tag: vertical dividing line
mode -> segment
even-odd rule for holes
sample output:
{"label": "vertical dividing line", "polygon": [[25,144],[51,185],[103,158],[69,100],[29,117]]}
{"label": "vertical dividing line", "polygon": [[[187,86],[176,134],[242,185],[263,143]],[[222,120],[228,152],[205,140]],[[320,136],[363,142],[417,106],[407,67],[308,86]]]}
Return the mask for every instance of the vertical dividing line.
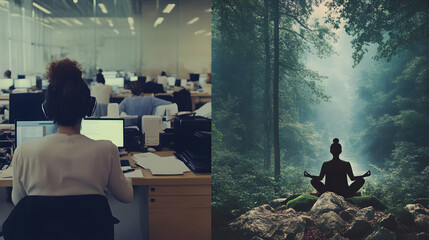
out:
{"label": "vertical dividing line", "polygon": [[11,27],[12,27],[11,20],[11,3],[9,3],[8,6],[9,6],[8,13],[9,28],[8,29],[8,36],[9,52],[9,68],[12,72],[13,71],[12,66],[12,44]]}
{"label": "vertical dividing line", "polygon": [[279,17],[280,19],[279,12],[279,0],[273,0],[274,6],[274,71],[273,94],[273,120],[274,150],[274,171],[275,179],[278,181],[280,177],[280,155],[279,132]]}
{"label": "vertical dividing line", "polygon": [[179,4],[180,0],[177,0],[176,4],[177,8],[177,12],[176,27],[176,78],[179,78],[179,57],[180,41],[179,34],[182,32],[180,31],[179,30],[180,26],[179,22],[180,18],[180,6]]}
{"label": "vertical dividing line", "polygon": [[25,8],[23,7],[21,8],[22,18],[22,35],[23,53],[23,70],[24,74],[27,74],[26,69],[26,44],[25,23]]}
{"label": "vertical dividing line", "polygon": [[93,0],[93,11],[94,21],[95,19],[94,24],[94,68],[93,68],[96,72],[97,70],[97,56],[96,52],[97,54],[96,48],[97,44],[96,43],[96,30],[97,26],[96,19],[96,6],[97,0]]}

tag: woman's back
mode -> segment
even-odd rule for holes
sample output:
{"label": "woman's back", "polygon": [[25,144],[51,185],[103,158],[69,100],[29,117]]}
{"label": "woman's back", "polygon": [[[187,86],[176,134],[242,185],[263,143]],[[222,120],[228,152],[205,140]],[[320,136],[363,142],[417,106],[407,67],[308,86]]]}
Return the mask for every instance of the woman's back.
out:
{"label": "woman's back", "polygon": [[22,198],[28,195],[57,196],[73,195],[96,194],[105,195],[104,190],[107,186],[118,199],[125,202],[132,200],[132,191],[123,186],[129,185],[121,170],[118,151],[116,146],[109,141],[96,141],[79,134],[70,135],[57,133],[45,137],[41,139],[29,141],[24,143],[16,150],[13,161],[13,166],[14,176],[21,176],[14,184],[14,191],[12,199],[15,204]]}

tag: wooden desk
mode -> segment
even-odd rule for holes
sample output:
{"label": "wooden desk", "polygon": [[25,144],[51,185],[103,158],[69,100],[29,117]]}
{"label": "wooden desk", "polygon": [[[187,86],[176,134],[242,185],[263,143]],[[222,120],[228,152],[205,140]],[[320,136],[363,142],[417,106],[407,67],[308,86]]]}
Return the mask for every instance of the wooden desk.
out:
{"label": "wooden desk", "polygon": [[[211,174],[195,174],[192,172],[187,172],[183,175],[167,176],[153,176],[149,170],[137,168],[137,171],[143,171],[143,178],[133,178],[132,182],[134,186],[147,186],[147,201],[140,206],[148,209],[148,234],[150,240],[155,240],[160,239],[164,240],[173,239],[177,240],[186,239],[211,239]],[[8,179],[0,178],[0,187],[8,187],[12,186],[12,179]],[[156,153],[161,156],[171,156],[174,151],[164,151]],[[126,156],[121,159],[129,159],[131,167],[137,167],[130,156]]]}

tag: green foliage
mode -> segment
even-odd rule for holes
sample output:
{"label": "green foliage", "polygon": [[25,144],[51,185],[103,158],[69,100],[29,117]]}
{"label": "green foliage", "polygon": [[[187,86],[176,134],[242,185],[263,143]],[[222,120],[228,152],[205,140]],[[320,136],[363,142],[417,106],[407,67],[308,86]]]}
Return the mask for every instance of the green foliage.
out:
{"label": "green foliage", "polygon": [[386,205],[377,198],[372,196],[357,196],[355,197],[354,197],[346,199],[346,201],[350,202],[350,203],[359,207],[360,208],[369,207],[367,206],[372,206],[377,210],[384,210],[388,207]]}
{"label": "green foliage", "polygon": [[386,210],[387,211],[385,212],[393,214],[399,222],[407,226],[412,226],[414,223],[414,217],[408,210],[403,207],[392,207]]}
{"label": "green foliage", "polygon": [[288,208],[292,208],[297,211],[304,211],[306,212],[310,210],[316,201],[317,201],[318,197],[311,195],[304,194],[294,199],[287,202],[286,207]]}
{"label": "green foliage", "polygon": [[326,3],[330,10],[331,18],[327,18],[336,28],[340,27],[341,22],[345,22],[344,26],[347,33],[355,38],[352,41],[352,45],[355,50],[353,57],[355,65],[361,61],[364,54],[368,51],[367,47],[371,44],[378,44],[377,53],[374,59],[386,59],[390,61],[392,57],[408,50],[412,50],[418,47],[423,47],[427,49],[429,27],[429,6],[426,0],[414,0],[394,1],[388,0],[366,1],[354,1],[334,0]]}

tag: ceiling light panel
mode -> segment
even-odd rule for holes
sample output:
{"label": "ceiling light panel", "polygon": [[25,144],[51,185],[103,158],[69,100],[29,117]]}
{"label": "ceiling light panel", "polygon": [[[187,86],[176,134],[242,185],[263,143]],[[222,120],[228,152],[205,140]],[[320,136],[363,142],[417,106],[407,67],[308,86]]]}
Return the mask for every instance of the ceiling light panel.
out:
{"label": "ceiling light panel", "polygon": [[99,3],[98,5],[101,11],[105,14],[109,13],[108,12],[107,8],[106,7],[103,3]]}
{"label": "ceiling light panel", "polygon": [[154,23],[154,27],[156,27],[164,21],[164,18],[162,17],[158,17]]}
{"label": "ceiling light panel", "polygon": [[171,2],[169,5],[168,3],[162,12],[164,13],[168,13],[167,14],[171,12],[175,6],[175,4],[171,4]]}
{"label": "ceiling light panel", "polygon": [[189,25],[190,25],[198,21],[199,19],[200,18],[196,17],[186,23],[188,24]]}
{"label": "ceiling light panel", "polygon": [[42,11],[47,14],[51,14],[51,11],[48,10],[35,2],[33,2],[32,5]]}

